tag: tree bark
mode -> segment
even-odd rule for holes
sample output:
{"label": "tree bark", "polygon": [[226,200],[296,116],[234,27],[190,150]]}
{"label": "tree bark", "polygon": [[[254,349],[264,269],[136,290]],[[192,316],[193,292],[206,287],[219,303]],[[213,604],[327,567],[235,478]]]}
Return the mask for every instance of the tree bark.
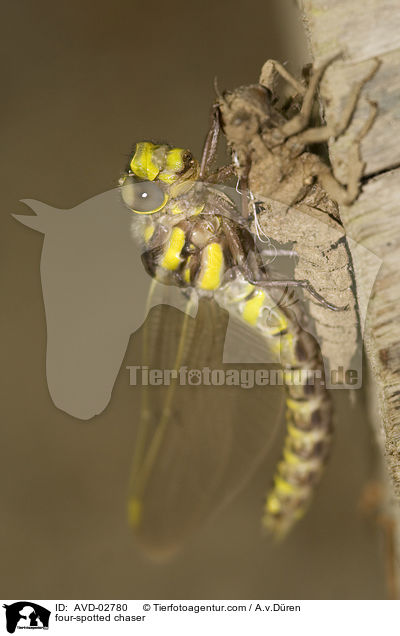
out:
{"label": "tree bark", "polygon": [[[342,53],[342,61],[328,68],[321,86],[321,97],[325,118],[328,124],[338,120],[354,83],[362,77],[375,57],[382,62],[376,74],[366,86],[355,110],[351,125],[343,136],[329,144],[330,159],[336,176],[342,183],[346,183],[348,149],[368,116],[371,100],[378,105],[378,113],[371,129],[362,142],[361,153],[365,168],[361,193],[353,206],[340,208],[340,214],[350,245],[354,265],[359,305],[367,310],[363,338],[371,372],[368,390],[375,407],[371,409],[374,428],[385,457],[389,476],[387,487],[388,510],[396,526],[397,560],[400,553],[400,306],[400,167],[400,78],[399,74],[400,52],[400,6],[397,0],[299,0],[313,61],[316,66],[336,53]],[[366,282],[371,276],[371,270],[376,264],[373,255],[382,261],[371,296],[367,291]],[[357,244],[370,251],[357,250]]]}

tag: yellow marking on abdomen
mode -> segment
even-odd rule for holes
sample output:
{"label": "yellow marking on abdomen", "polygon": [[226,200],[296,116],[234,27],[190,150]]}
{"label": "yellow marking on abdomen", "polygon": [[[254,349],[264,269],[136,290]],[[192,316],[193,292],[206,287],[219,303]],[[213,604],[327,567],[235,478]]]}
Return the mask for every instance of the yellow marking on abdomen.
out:
{"label": "yellow marking on abdomen", "polygon": [[297,455],[293,453],[285,446],[283,453],[283,457],[285,462],[291,465],[297,465],[301,463],[302,459]]}
{"label": "yellow marking on abdomen", "polygon": [[275,490],[277,494],[288,495],[293,495],[298,489],[292,484],[278,475],[276,475],[274,479]]}
{"label": "yellow marking on abdomen", "polygon": [[213,290],[218,288],[221,282],[224,261],[223,260],[223,252],[220,243],[211,243],[204,248],[202,256],[202,270],[204,269],[199,278],[197,286],[204,290]]}
{"label": "yellow marking on abdomen", "polygon": [[299,413],[304,416],[308,417],[316,410],[320,407],[321,403],[321,399],[308,399],[300,401],[291,398],[287,398],[286,403],[287,407],[293,411]]}
{"label": "yellow marking on abdomen", "polygon": [[303,430],[288,422],[287,427],[287,436],[286,440],[288,444],[297,446],[300,445],[304,449],[310,452],[318,443],[323,442],[330,436],[324,428],[313,428],[309,430]]}
{"label": "yellow marking on abdomen", "polygon": [[173,228],[170,237],[168,241],[166,250],[161,265],[165,269],[173,271],[177,269],[182,261],[181,253],[183,248],[185,244],[185,235],[184,231],[180,228]]}
{"label": "yellow marking on abdomen", "polygon": [[265,292],[257,288],[256,290],[251,298],[245,302],[242,314],[243,319],[249,324],[255,326],[259,317],[260,313],[263,308],[265,297]]}
{"label": "yellow marking on abdomen", "polygon": [[246,298],[252,293],[255,288],[253,284],[247,282],[244,288],[241,292],[236,294],[235,300],[238,301],[244,300]]}
{"label": "yellow marking on abdomen", "polygon": [[273,515],[277,514],[281,511],[282,507],[280,499],[273,493],[271,493],[268,497],[266,502],[265,505],[265,512]]}
{"label": "yellow marking on abdomen", "polygon": [[276,324],[271,325],[267,325],[268,336],[277,336],[282,334],[288,327],[288,322],[286,316],[281,312],[274,311],[270,313],[276,320]]}

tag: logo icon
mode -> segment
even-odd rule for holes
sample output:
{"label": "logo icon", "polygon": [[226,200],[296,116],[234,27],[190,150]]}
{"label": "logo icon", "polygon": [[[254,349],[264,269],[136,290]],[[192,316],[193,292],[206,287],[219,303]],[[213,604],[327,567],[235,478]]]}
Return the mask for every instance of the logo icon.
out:
{"label": "logo icon", "polygon": [[51,612],[45,608],[35,603],[28,601],[21,601],[8,605],[4,604],[3,606],[6,611],[6,623],[7,631],[11,634],[15,632],[16,628],[21,629],[48,629],[49,621]]}

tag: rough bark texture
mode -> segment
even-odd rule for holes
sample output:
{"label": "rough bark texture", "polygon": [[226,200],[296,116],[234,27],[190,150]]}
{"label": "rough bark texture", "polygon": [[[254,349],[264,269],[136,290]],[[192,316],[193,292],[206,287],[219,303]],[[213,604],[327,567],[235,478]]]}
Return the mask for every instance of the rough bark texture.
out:
{"label": "rough bark texture", "polygon": [[378,417],[375,418],[375,427],[384,449],[393,489],[394,505],[391,512],[394,517],[399,516],[400,480],[400,292],[399,274],[400,254],[400,217],[399,212],[400,190],[400,146],[398,142],[400,131],[400,78],[398,73],[400,58],[400,6],[398,0],[302,0],[299,4],[302,10],[313,59],[316,65],[335,53],[343,52],[343,62],[328,69],[321,87],[321,97],[327,122],[336,121],[340,116],[352,84],[363,74],[373,58],[379,58],[381,66],[366,88],[354,114],[353,122],[344,136],[330,144],[330,157],[337,177],[345,184],[348,168],[346,157],[348,150],[367,115],[370,99],[378,104],[378,114],[371,130],[362,143],[362,157],[365,162],[364,183],[360,196],[351,207],[341,207],[340,214],[347,235],[356,243],[367,249],[383,261],[371,296],[365,292],[365,280],[370,273],[371,264],[366,256],[352,249],[359,301],[364,307],[368,306],[364,335],[364,343],[372,373],[372,382],[369,388],[376,400]]}
{"label": "rough bark texture", "polygon": [[[332,178],[328,167],[317,155],[309,151],[301,138],[302,132],[297,135],[285,129],[296,127],[296,109],[289,114],[280,100],[280,92],[275,89],[274,62],[270,60],[263,67],[259,85],[242,86],[221,97],[220,108],[224,131],[235,160],[237,173],[247,183],[258,206],[258,218],[261,234],[282,244],[290,244],[296,254],[294,273],[296,281],[308,281],[324,302],[319,301],[306,292],[304,298],[308,305],[308,317],[315,319],[302,326],[317,336],[325,361],[332,372],[326,374],[328,380],[341,377],[341,382],[353,365],[355,354],[360,350],[357,346],[357,314],[352,275],[352,268],[343,227],[338,220],[338,210],[334,192],[330,193],[322,187],[328,172],[330,185],[343,196],[348,194]],[[305,86],[295,86],[296,94],[294,100],[307,105]],[[313,103],[316,97],[314,87],[318,85],[310,79],[309,88]],[[346,307],[345,311],[334,311],[326,303],[339,307]],[[272,89],[272,98],[268,98],[262,85]],[[310,128],[311,111],[304,124],[303,128]],[[316,128],[318,135],[326,133],[326,126]],[[274,257],[271,258],[271,272],[276,276]],[[315,70],[312,77],[320,77],[319,71]],[[358,188],[358,172],[354,178]],[[280,73],[286,73],[281,66]],[[298,82],[292,78],[289,83]],[[256,224],[252,230],[257,233]]]}
{"label": "rough bark texture", "polygon": [[[311,332],[316,335],[327,367],[331,370],[349,369],[357,356],[357,316],[348,251],[342,227],[325,213],[305,204],[290,208],[274,200],[271,212],[265,211],[260,215],[261,226],[269,237],[279,242],[292,244],[298,255],[295,267],[295,279],[300,280],[308,280],[323,298],[338,306],[347,307],[346,311],[335,312],[305,295],[308,305],[308,311],[314,322]],[[259,178],[256,192],[262,192],[262,183]]]}

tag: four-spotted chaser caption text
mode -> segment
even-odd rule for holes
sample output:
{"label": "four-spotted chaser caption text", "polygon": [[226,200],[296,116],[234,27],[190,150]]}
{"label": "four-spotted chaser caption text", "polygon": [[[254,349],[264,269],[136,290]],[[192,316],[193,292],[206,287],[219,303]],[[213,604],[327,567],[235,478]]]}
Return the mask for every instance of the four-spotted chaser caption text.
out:
{"label": "four-spotted chaser caption text", "polygon": [[90,636],[120,632],[130,634],[139,629],[143,636],[160,634],[177,636],[191,634],[204,634],[205,629],[217,633],[232,626],[235,633],[243,633],[251,626],[258,626],[269,633],[293,634],[295,630],[299,636],[319,636],[326,616],[330,617],[329,634],[338,634],[344,623],[348,628],[347,633],[355,633],[365,626],[372,627],[373,633],[394,624],[399,610],[399,600],[387,605],[387,601],[366,601],[260,600],[141,600],[97,601],[75,600],[58,601],[48,600],[9,600],[0,602],[3,609],[3,633],[18,634],[18,630],[44,630],[65,636],[73,636],[79,631]]}
{"label": "four-spotted chaser caption text", "polygon": [[167,603],[154,602],[150,603],[143,603],[140,607],[136,604],[134,610],[126,603],[76,603],[70,608],[66,603],[57,603],[55,606],[54,621],[68,623],[143,623],[151,613],[161,614],[166,613],[183,613],[194,614],[220,612],[237,612],[241,613],[252,612],[301,612],[301,606],[278,603],[253,602],[238,604],[223,604],[214,603],[208,604],[176,603]]}

